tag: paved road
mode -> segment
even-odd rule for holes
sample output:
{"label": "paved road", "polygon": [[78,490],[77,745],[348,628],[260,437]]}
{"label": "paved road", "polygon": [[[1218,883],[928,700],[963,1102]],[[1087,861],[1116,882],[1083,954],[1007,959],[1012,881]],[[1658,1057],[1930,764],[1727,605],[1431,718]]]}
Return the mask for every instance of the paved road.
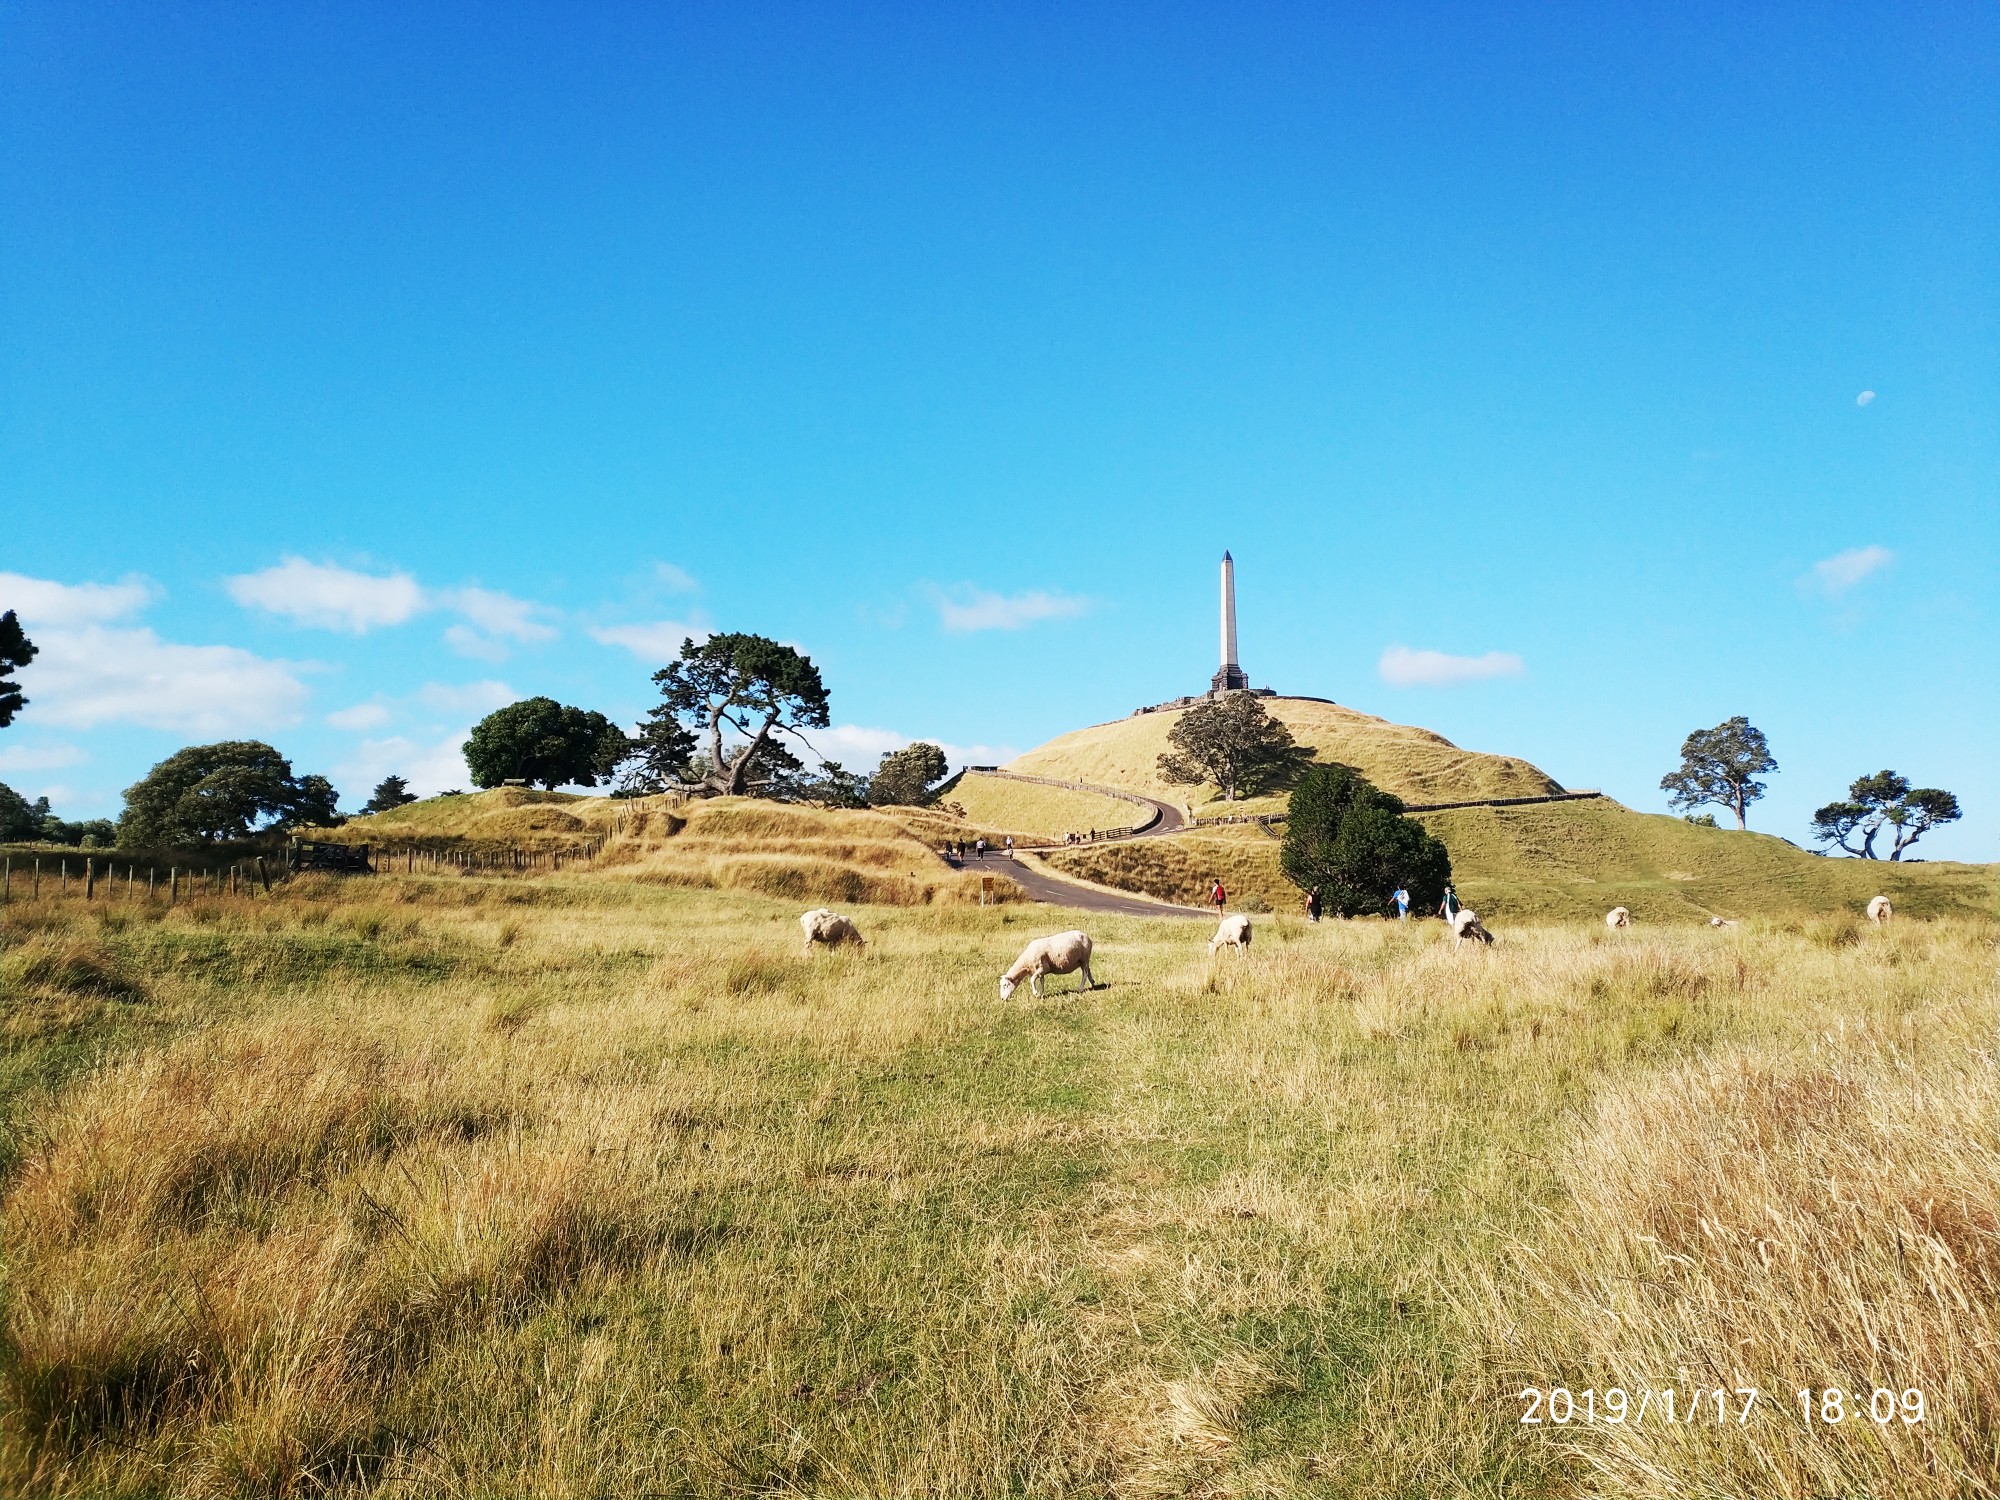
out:
{"label": "paved road", "polygon": [[1076,884],[1056,878],[1034,868],[1024,860],[1010,860],[1002,854],[990,854],[983,860],[969,855],[961,867],[970,871],[995,874],[1012,880],[1038,902],[1088,911],[1143,917],[1205,917],[1210,915],[1207,909],[1166,905]]}

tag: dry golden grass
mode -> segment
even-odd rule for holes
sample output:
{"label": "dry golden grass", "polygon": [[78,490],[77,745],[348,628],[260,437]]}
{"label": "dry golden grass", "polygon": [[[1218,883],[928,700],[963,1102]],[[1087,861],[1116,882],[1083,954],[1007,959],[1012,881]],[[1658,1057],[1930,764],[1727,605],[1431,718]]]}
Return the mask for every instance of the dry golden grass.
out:
{"label": "dry golden grass", "polygon": [[[1863,1445],[1831,1443],[1812,1477],[1835,1493],[1986,1494],[2000,1470],[1991,1401],[1992,1125],[1992,922],[1631,931],[1555,927],[1503,933],[1495,949],[1454,951],[1434,924],[1260,922],[1252,954],[1209,959],[1198,922],[1089,917],[1103,990],[1002,1006],[995,981],[1024,939],[1079,919],[1033,908],[877,907],[858,911],[868,950],[799,955],[795,901],[592,875],[569,879],[303,879],[274,899],[208,900],[172,911],[46,902],[7,909],[0,975],[91,1004],[5,1042],[0,1334],[0,1492],[40,1494],[516,1494],[1657,1495],[1663,1465],[1688,1494],[1784,1494],[1737,1434],[1691,1427],[1632,1455],[1519,1428],[1515,1389],[1650,1370],[1671,1353],[1692,1373],[1749,1335],[1759,1355],[1859,1358],[1870,1330],[1935,1392],[1926,1444],[1970,1477],[1954,1492],[1940,1470],[1895,1489]],[[1643,1233],[1697,1264],[1664,1274]],[[1765,1266],[1747,1229],[1797,1251]]]}
{"label": "dry golden grass", "polygon": [[1065,833],[1130,826],[1149,814],[1134,804],[1096,794],[966,772],[945,792],[945,799],[962,807],[969,822],[985,827],[1058,839]]}
{"label": "dry golden grass", "polygon": [[[1412,803],[1544,794],[1561,789],[1546,774],[1519,758],[1464,751],[1429,730],[1396,724],[1340,706],[1309,699],[1279,697],[1263,701],[1267,711],[1284,722],[1300,744],[1311,747],[1317,759],[1353,765],[1380,786]],[[1208,803],[1214,788],[1176,787],[1160,779],[1157,758],[1171,747],[1166,736],[1183,711],[1178,710],[1130,717],[1064,734],[1018,757],[1002,769],[1129,790],[1179,805],[1192,800],[1198,812],[1277,810],[1282,798],[1232,806]]]}
{"label": "dry golden grass", "polygon": [[[1728,1398],[1724,1423],[1606,1422],[1549,1433],[1618,1490],[1675,1498],[1739,1492],[1792,1500],[1832,1493],[1963,1496],[2000,1492],[2000,1105],[1990,1004],[1923,1017],[1844,1017],[1793,1056],[1731,1051],[1607,1095],[1573,1145],[1574,1197],[1514,1252],[1502,1275],[1473,1271],[1500,1331],[1500,1357],[1528,1384],[1635,1391],[1677,1386],[1684,1409],[1691,1389],[1761,1392]],[[1826,1423],[1828,1388],[1838,1389],[1842,1421]],[[1924,1420],[1910,1421],[1909,1391],[1922,1392]],[[1903,956],[1910,947],[1893,941],[1877,950]],[[1919,1023],[1946,1033],[1915,1037]]]}

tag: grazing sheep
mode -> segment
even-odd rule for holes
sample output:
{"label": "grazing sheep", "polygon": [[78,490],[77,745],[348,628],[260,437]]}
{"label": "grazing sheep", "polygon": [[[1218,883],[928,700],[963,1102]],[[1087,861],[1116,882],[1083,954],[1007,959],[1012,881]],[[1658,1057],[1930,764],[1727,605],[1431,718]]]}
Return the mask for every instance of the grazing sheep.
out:
{"label": "grazing sheep", "polygon": [[1887,896],[1878,894],[1869,901],[1865,913],[1871,922],[1878,926],[1886,924],[1893,917],[1893,906]]}
{"label": "grazing sheep", "polygon": [[1629,928],[1631,924],[1631,916],[1628,909],[1622,906],[1612,908],[1606,915],[1605,922],[1607,928],[1615,930]]}
{"label": "grazing sheep", "polygon": [[1209,942],[1209,951],[1212,957],[1224,946],[1234,947],[1239,953],[1247,952],[1251,942],[1252,931],[1249,916],[1237,914],[1224,916],[1216,933]]}
{"label": "grazing sheep", "polygon": [[1067,974],[1081,969],[1081,990],[1095,988],[1095,982],[1091,971],[1092,941],[1084,932],[1072,930],[1031,941],[1000,980],[1000,998],[1007,1000],[1023,978],[1030,978],[1032,994],[1038,998],[1043,994],[1042,977],[1047,974]]}
{"label": "grazing sheep", "polygon": [[816,943],[836,948],[848,942],[865,949],[865,943],[852,921],[825,908],[820,908],[803,913],[799,920],[805,936],[804,953],[810,955]]}
{"label": "grazing sheep", "polygon": [[1719,916],[1711,916],[1709,924],[1712,928],[1735,928],[1738,924],[1734,919],[1726,919]]}
{"label": "grazing sheep", "polygon": [[1481,924],[1473,910],[1460,907],[1449,920],[1454,936],[1456,946],[1469,938],[1488,945],[1493,942],[1492,936]]}

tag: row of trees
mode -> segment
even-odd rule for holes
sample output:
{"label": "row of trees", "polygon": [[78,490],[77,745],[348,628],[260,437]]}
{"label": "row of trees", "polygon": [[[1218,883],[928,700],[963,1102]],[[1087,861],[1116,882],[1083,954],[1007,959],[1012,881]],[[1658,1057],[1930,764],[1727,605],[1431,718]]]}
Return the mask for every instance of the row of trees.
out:
{"label": "row of trees", "polygon": [[683,789],[717,795],[752,795],[838,806],[921,804],[933,800],[948,768],[941,747],[922,742],[885,754],[872,776],[853,773],[831,760],[810,769],[794,745],[818,758],[805,732],[829,725],[829,695],[818,670],[803,652],[764,637],[734,632],[683,643],[680,658],[652,676],[662,700],[646,714],[635,734],[628,734],[604,715],[538,696],[506,706],[475,725],[464,751],[474,785],[489,788],[517,782],[546,787],[611,785],[626,796]]}
{"label": "row of trees", "polygon": [[[1928,830],[1961,819],[1962,813],[1956,796],[1942,789],[1913,787],[1906,777],[1887,769],[1855,779],[1845,800],[1826,804],[1813,814],[1814,839],[1823,846],[1866,859],[1878,859],[1877,836],[1891,829],[1888,859],[1896,860]],[[1713,728],[1694,732],[1682,744],[1682,765],[1661,780],[1672,807],[1696,820],[1713,824],[1713,816],[1695,817],[1694,809],[1713,805],[1733,812],[1739,829],[1747,829],[1747,809],[1768,790],[1762,776],[1779,769],[1764,734],[1740,714]]]}

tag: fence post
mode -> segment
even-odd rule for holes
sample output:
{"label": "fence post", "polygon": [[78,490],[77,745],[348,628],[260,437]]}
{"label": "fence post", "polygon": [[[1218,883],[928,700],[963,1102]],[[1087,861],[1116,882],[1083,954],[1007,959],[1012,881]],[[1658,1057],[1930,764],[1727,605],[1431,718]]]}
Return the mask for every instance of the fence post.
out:
{"label": "fence post", "polygon": [[95,875],[95,868],[94,857],[86,856],[85,895],[87,901],[94,899]]}
{"label": "fence post", "polygon": [[32,893],[34,897],[39,898],[40,859],[38,855],[33,860]]}
{"label": "fence post", "polygon": [[261,854],[256,860],[257,873],[264,892],[269,895],[271,887],[267,869],[264,858]]}
{"label": "fence post", "polygon": [[178,899],[178,866],[170,867],[170,886],[169,897],[170,905]]}
{"label": "fence post", "polygon": [[59,876],[59,894],[65,896],[67,891],[67,863],[65,855],[59,862],[60,867]]}
{"label": "fence post", "polygon": [[149,865],[148,894],[150,899],[156,894],[156,879],[157,871],[156,866]]}

